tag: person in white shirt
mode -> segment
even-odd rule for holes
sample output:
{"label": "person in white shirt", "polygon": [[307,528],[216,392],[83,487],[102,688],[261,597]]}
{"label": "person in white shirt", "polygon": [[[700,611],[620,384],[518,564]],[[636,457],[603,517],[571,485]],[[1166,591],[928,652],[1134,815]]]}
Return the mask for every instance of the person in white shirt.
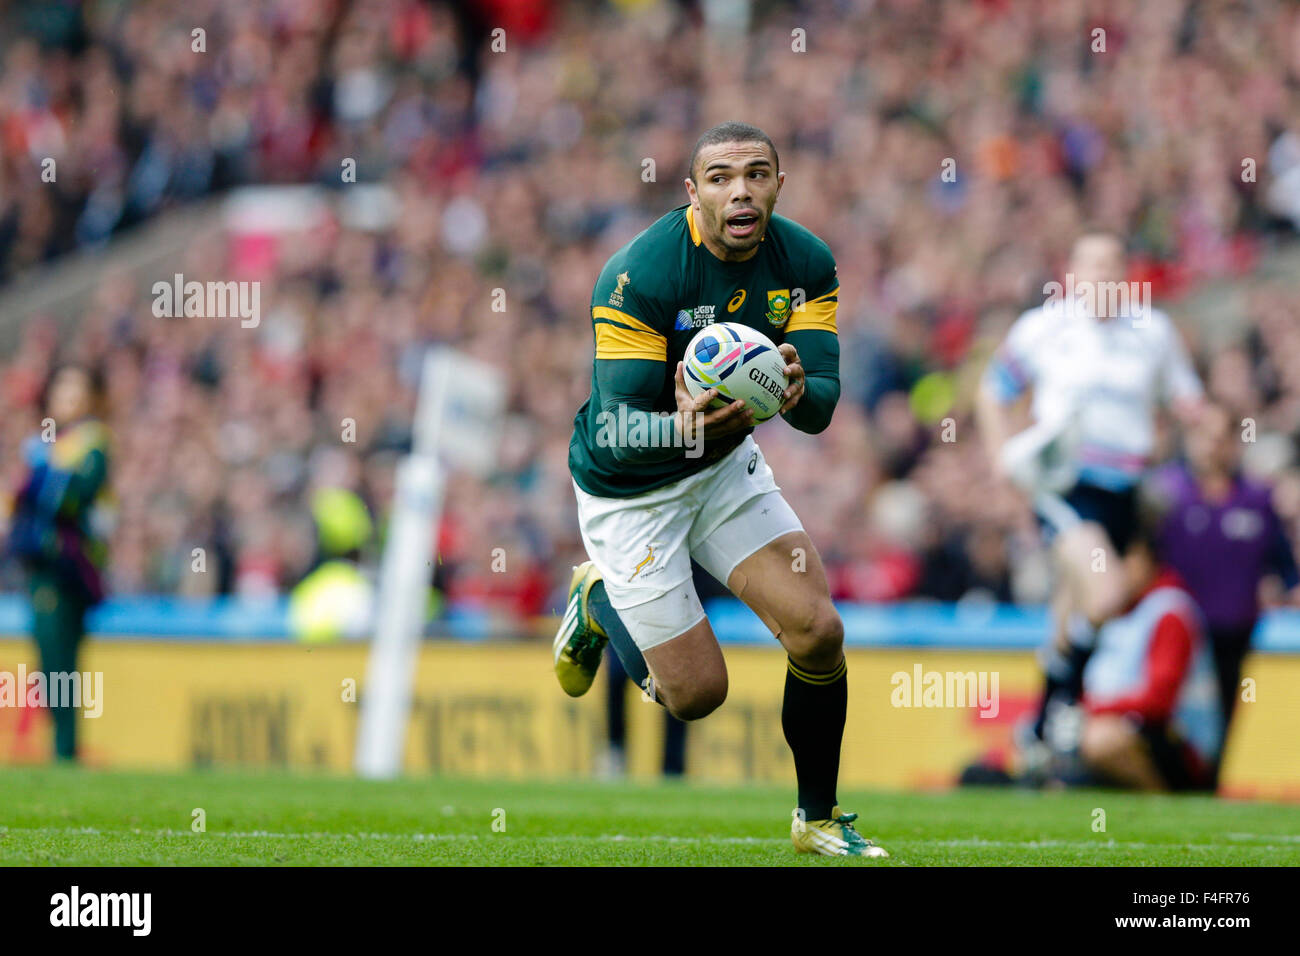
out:
{"label": "person in white shirt", "polygon": [[1042,741],[1050,704],[1078,702],[1083,669],[1101,624],[1123,611],[1127,593],[1120,560],[1137,524],[1136,489],[1154,450],[1157,412],[1163,405],[1185,422],[1195,419],[1203,390],[1173,322],[1150,304],[1149,284],[1126,283],[1123,240],[1107,231],[1088,231],[1075,241],[1064,282],[1047,284],[1045,305],[1026,312],[1015,322],[983,374],[976,406],[977,423],[996,471],[1027,494],[1050,545],[1056,573],[1053,601],[1053,634],[1042,655],[1047,684],[1031,738]]}

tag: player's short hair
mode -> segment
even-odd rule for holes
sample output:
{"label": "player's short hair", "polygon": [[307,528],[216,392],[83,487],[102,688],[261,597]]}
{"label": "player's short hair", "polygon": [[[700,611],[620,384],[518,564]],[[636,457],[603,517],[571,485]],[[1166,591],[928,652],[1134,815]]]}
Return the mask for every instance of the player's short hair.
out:
{"label": "player's short hair", "polygon": [[779,158],[775,145],[769,136],[759,128],[740,122],[728,122],[713,127],[702,134],[696,142],[691,155],[688,172],[689,177],[693,184],[697,182],[695,176],[697,159],[701,150],[707,147],[724,143],[740,143],[759,142],[764,144],[771,150],[776,171],[780,169]]}

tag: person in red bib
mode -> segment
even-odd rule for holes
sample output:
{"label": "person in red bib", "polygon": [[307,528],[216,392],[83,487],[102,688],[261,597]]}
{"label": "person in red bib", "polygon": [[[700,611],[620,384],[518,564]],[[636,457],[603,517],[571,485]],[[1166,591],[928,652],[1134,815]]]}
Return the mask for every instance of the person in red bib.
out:
{"label": "person in red bib", "polygon": [[1213,656],[1201,612],[1177,573],[1159,563],[1152,543],[1154,522],[1144,521],[1123,564],[1131,601],[1124,613],[1108,621],[1099,632],[1097,646],[1085,669],[1083,701],[1085,716],[1079,751],[1089,770],[1103,783],[1144,790],[1213,790],[1214,769],[1223,743],[1222,716]]}

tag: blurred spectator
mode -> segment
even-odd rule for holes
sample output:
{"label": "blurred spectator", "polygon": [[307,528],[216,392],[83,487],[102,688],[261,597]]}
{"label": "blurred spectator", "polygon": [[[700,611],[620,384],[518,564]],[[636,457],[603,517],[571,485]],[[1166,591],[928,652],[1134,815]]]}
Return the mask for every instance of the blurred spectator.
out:
{"label": "blurred spectator", "polygon": [[110,465],[109,435],[102,421],[102,387],[94,373],[78,365],[63,365],[53,373],[43,398],[46,417],[39,433],[27,437],[21,454],[24,476],[11,503],[7,553],[19,560],[27,573],[32,609],[32,628],[45,689],[40,702],[48,707],[53,720],[55,757],[64,762],[77,759],[77,723],[83,704],[92,707],[99,689],[80,676],[77,663],[85,632],[85,614],[105,597],[101,573],[105,560],[105,525],[109,519],[104,497]]}
{"label": "blurred spectator", "polygon": [[354,493],[342,488],[321,488],[312,496],[311,509],[316,528],[319,563],[290,592],[289,627],[295,638],[305,641],[321,642],[368,636],[374,625],[376,590],[372,570],[362,565],[362,552],[371,541],[372,523],[364,502]]}
{"label": "blurred spectator", "polygon": [[1225,735],[1239,696],[1242,664],[1259,617],[1261,585],[1267,577],[1294,594],[1300,579],[1292,546],[1271,503],[1269,487],[1246,478],[1240,471],[1241,442],[1232,419],[1221,406],[1206,406],[1196,428],[1188,430],[1185,439],[1188,461],[1167,466],[1152,478],[1165,498],[1166,513],[1157,538],[1159,558],[1178,573],[1204,613],[1218,681]]}

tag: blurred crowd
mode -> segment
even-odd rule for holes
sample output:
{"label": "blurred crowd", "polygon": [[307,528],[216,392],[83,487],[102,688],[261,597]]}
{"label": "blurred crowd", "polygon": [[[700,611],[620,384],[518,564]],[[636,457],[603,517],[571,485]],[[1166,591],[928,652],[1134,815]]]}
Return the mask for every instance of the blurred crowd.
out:
{"label": "blurred crowd", "polygon": [[[104,371],[114,442],[112,591],[261,594],[285,592],[320,559],[308,500],[322,486],[355,490],[377,519],[367,559],[379,553],[397,458],[408,447],[421,349],[445,342],[507,369],[512,391],[499,471],[487,480],[456,474],[449,491],[435,582],[451,602],[523,617],[551,611],[581,549],[566,461],[573,414],[589,393],[592,352],[588,302],[597,273],[611,252],[685,197],[681,181],[697,134],[727,118],[756,123],[774,138],[788,177],[777,209],[825,238],[839,261],[843,397],[830,430],[814,438],[775,421],[756,433],[781,485],[823,554],[837,599],[1041,600],[1046,584],[1032,517],[1011,490],[992,481],[968,412],[974,384],[991,349],[1020,311],[1038,304],[1084,224],[1108,226],[1132,238],[1131,279],[1151,282],[1156,302],[1171,312],[1210,280],[1236,279],[1249,289],[1248,326],[1226,347],[1184,327],[1213,394],[1258,425],[1286,518],[1300,523],[1300,474],[1291,467],[1300,416],[1300,323],[1291,289],[1249,279],[1259,257],[1294,234],[1300,196],[1300,10],[1286,3],[835,0],[786,6],[753,2],[423,3],[412,0],[193,0],[143,3],[13,3],[0,18],[0,283],[78,248],[95,248],[164,210],[246,183],[318,183],[336,193],[382,183],[393,197],[390,215],[306,229],[257,256],[229,241],[183,249],[186,277],[261,280],[263,320],[253,329],[231,320],[153,317],[148,277],[112,272],[71,334],[33,315],[0,373],[0,450],[12,483],[18,442],[37,427],[39,383],[57,355],[91,361]],[[193,548],[205,548],[207,572],[193,574]],[[41,182],[44,159],[56,160],[57,180]],[[355,160],[357,184],[341,181],[346,159]]]}

